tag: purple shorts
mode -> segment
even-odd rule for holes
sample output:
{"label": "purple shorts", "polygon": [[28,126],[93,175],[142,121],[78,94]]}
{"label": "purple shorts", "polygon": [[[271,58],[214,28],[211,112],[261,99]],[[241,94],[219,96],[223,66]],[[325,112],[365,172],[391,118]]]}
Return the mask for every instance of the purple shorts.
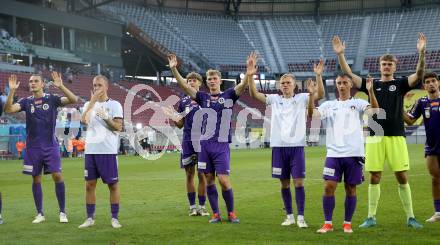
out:
{"label": "purple shorts", "polygon": [[54,147],[40,148],[26,148],[26,154],[24,158],[23,167],[23,173],[35,176],[41,175],[41,174],[44,169],[44,174],[54,173],[61,172],[61,160],[60,151],[58,146]]}
{"label": "purple shorts", "polygon": [[204,173],[213,173],[225,175],[230,175],[230,154],[229,143],[227,142],[201,141],[201,151],[198,156],[198,171]]}
{"label": "purple shorts", "polygon": [[363,172],[364,158],[362,157],[343,157],[339,158],[327,157],[325,163],[323,174],[323,180],[330,180],[338,182],[342,182],[342,177],[344,177],[344,182],[353,185],[357,185],[361,184],[364,180]]}
{"label": "purple shorts", "polygon": [[100,178],[106,184],[112,184],[118,182],[118,160],[116,154],[85,154],[85,170],[84,172],[85,180],[94,180]]}
{"label": "purple shorts", "polygon": [[191,166],[193,166],[197,164],[197,151],[196,153],[193,147],[192,141],[183,141],[182,144],[182,150],[181,155],[180,166],[181,168],[185,168]]}
{"label": "purple shorts", "polygon": [[304,147],[272,147],[272,177],[282,179],[290,179],[290,175],[295,179],[301,178],[305,178],[305,162]]}

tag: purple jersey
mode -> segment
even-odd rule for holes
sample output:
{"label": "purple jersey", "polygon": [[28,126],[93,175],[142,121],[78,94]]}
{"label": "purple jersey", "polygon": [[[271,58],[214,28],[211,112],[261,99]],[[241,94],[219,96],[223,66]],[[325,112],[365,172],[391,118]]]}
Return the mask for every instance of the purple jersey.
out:
{"label": "purple jersey", "polygon": [[[200,105],[202,114],[206,113],[203,118],[202,127],[202,132],[201,141],[231,142],[231,128],[232,110],[233,106],[239,97],[235,92],[234,88],[230,88],[216,95],[201,91],[197,92],[196,97],[196,102]],[[216,119],[214,120],[212,112],[216,112]]]}
{"label": "purple jersey", "polygon": [[26,129],[27,137],[26,142],[27,148],[57,147],[58,147],[58,142],[55,135],[56,122],[58,110],[57,109],[61,104],[61,97],[56,95],[49,94],[45,94],[40,98],[35,98],[32,96],[18,100],[19,105],[20,103],[21,111],[25,111],[26,115]]}
{"label": "purple jersey", "polygon": [[414,119],[420,118],[418,117],[423,116],[426,134],[425,153],[428,155],[436,155],[440,154],[440,113],[439,109],[440,105],[440,98],[435,99],[431,100],[427,97],[421,97],[416,103],[408,115]]}
{"label": "purple jersey", "polygon": [[196,101],[192,100],[189,96],[186,96],[181,99],[179,103],[178,110],[179,113],[185,113],[184,125],[183,130],[183,141],[191,141],[191,133],[193,121],[193,118],[196,111],[200,108]]}

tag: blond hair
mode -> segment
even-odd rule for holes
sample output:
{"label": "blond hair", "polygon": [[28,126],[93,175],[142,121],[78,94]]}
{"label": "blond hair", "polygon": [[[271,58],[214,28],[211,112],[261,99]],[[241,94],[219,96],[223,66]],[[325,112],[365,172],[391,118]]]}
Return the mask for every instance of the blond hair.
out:
{"label": "blond hair", "polygon": [[100,79],[104,81],[108,84],[109,84],[109,81],[107,77],[103,75],[96,75],[93,79],[93,81],[98,80]]}
{"label": "blond hair", "polygon": [[287,78],[290,78],[295,82],[296,79],[293,73],[287,73],[283,74],[280,78],[280,83],[283,79]]}
{"label": "blond hair", "polygon": [[221,77],[221,72],[217,70],[214,69],[210,69],[206,71],[206,75],[207,77],[209,76],[213,76],[217,75],[220,79]]}

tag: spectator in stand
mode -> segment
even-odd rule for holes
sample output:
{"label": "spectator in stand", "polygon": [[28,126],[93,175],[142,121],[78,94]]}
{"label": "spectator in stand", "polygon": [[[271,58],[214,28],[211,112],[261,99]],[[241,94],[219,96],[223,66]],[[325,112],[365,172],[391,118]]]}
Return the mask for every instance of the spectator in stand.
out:
{"label": "spectator in stand", "polygon": [[73,144],[72,143],[74,139],[73,135],[69,140],[68,138],[67,145],[67,149],[66,147],[67,153],[67,157],[70,157],[68,158],[72,157],[73,148]]}
{"label": "spectator in stand", "polygon": [[83,137],[81,137],[81,139],[80,137],[78,141],[77,139],[77,156],[79,157],[83,157],[84,155],[85,145],[85,141]]}
{"label": "spectator in stand", "polygon": [[21,140],[19,141],[17,141],[16,144],[16,148],[18,155],[18,159],[22,159],[22,153],[25,147],[25,143]]}

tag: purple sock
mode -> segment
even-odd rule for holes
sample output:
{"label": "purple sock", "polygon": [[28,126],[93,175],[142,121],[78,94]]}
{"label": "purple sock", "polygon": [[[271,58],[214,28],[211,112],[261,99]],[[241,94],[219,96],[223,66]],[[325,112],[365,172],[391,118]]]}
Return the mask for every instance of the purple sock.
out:
{"label": "purple sock", "polygon": [[332,221],[332,217],[333,211],[335,207],[335,197],[333,196],[323,196],[323,207],[324,211],[325,221]]}
{"label": "purple sock", "polygon": [[95,208],[95,204],[86,204],[87,218],[92,218],[92,219],[94,218]]}
{"label": "purple sock", "polygon": [[207,193],[208,199],[212,209],[213,213],[219,213],[218,206],[218,193],[215,184],[213,185],[207,186]]}
{"label": "purple sock", "polygon": [[434,200],[435,213],[436,212],[440,212],[440,199],[436,200]]}
{"label": "purple sock", "polygon": [[345,221],[350,222],[351,222],[353,215],[355,211],[357,201],[357,197],[355,196],[346,196],[345,203]]}
{"label": "purple sock", "polygon": [[0,215],[2,211],[2,196],[0,191]]}
{"label": "purple sock", "polygon": [[32,189],[34,200],[35,205],[37,212],[43,214],[42,208],[43,206],[43,196],[41,183],[33,183],[32,185]]}
{"label": "purple sock", "polygon": [[295,187],[295,196],[297,208],[298,215],[304,215],[305,197],[305,191],[303,186],[299,187]]}
{"label": "purple sock", "polygon": [[115,204],[111,204],[111,210],[112,218],[118,219],[119,207],[119,203],[113,203]]}
{"label": "purple sock", "polygon": [[222,194],[223,198],[225,201],[228,213],[229,215],[229,213],[234,211],[234,200],[232,188],[225,191],[222,191]]}
{"label": "purple sock", "polygon": [[64,182],[57,182],[59,183],[55,183],[55,188],[56,196],[58,201],[60,212],[61,212],[65,213],[65,187]]}
{"label": "purple sock", "polygon": [[187,195],[189,203],[190,207],[191,206],[195,205],[196,193],[194,192],[188,192]]}
{"label": "purple sock", "polygon": [[290,188],[282,188],[281,191],[283,201],[285,209],[287,215],[289,215],[293,213],[292,208],[292,197],[291,193]]}
{"label": "purple sock", "polygon": [[206,197],[207,196],[203,195],[204,196],[198,195],[198,199],[200,207],[201,206],[205,206],[206,198]]}

